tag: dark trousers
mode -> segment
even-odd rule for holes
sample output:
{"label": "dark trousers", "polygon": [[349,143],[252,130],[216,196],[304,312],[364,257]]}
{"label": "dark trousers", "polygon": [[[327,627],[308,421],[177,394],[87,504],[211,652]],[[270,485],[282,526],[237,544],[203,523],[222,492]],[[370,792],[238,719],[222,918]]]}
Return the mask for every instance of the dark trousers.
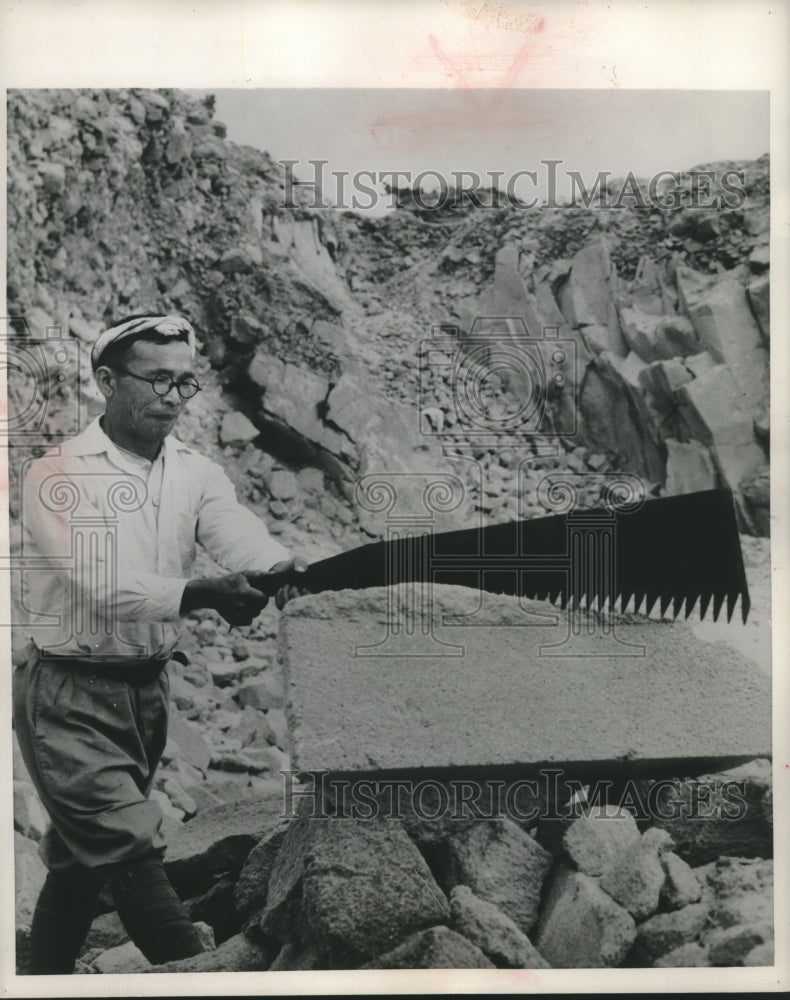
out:
{"label": "dark trousers", "polygon": [[169,682],[166,669],[149,669],[150,679],[132,663],[128,680],[112,674],[113,666],[36,656],[15,670],[13,685],[14,723],[22,755],[51,821],[41,843],[39,853],[50,870],[34,914],[31,930],[30,973],[39,974],[69,973],[92,921],[100,888],[106,880],[126,931],[148,959],[155,964],[201,952],[200,940],[167,878],[162,862],[165,844],[161,829],[163,816],[160,807],[148,798],[167,737]]}

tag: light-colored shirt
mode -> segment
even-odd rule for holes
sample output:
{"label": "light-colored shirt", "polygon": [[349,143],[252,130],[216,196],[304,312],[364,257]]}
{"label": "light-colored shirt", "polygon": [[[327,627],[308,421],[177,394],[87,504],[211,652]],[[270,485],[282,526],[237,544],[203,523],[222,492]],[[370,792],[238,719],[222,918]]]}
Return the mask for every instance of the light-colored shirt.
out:
{"label": "light-colored shirt", "polygon": [[17,637],[52,653],[105,658],[166,657],[175,647],[184,627],[179,611],[186,583],[193,577],[198,541],[214,561],[230,572],[269,570],[276,563],[289,557],[288,550],[270,536],[263,522],[236,500],[234,487],[220,466],[169,435],[153,463],[117,446],[107,437],[97,419],[78,435],[32,463],[24,479],[22,513],[23,542],[21,604],[16,613]]}

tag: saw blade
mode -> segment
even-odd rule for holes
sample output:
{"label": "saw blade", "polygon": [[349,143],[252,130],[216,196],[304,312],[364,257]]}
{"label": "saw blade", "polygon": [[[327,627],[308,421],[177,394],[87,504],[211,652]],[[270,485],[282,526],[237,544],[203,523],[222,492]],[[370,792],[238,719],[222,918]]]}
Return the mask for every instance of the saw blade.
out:
{"label": "saw blade", "polygon": [[247,574],[254,585],[272,596],[283,584],[292,583],[315,593],[327,590],[358,589],[419,581],[456,585],[585,608],[606,606],[623,611],[632,599],[635,611],[648,614],[658,602],[660,612],[676,618],[685,607],[686,618],[698,601],[700,618],[704,618],[712,599],[714,621],[725,605],[728,622],[740,596],[742,619],[746,622],[750,603],[731,491],[719,489],[649,500],[636,510],[620,510],[615,506],[453,531],[390,537],[314,562],[303,573]]}

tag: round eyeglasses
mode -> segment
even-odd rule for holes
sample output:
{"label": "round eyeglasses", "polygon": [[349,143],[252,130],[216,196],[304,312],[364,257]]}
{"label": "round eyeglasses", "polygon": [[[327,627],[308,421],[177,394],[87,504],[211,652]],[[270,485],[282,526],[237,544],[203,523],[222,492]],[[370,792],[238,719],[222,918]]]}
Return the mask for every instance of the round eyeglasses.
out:
{"label": "round eyeglasses", "polygon": [[157,395],[161,397],[167,396],[174,386],[182,399],[190,399],[202,389],[194,377],[189,377],[177,382],[168,375],[163,373],[153,378],[141,376],[121,366],[112,366],[122,373],[141,381],[149,384]]}

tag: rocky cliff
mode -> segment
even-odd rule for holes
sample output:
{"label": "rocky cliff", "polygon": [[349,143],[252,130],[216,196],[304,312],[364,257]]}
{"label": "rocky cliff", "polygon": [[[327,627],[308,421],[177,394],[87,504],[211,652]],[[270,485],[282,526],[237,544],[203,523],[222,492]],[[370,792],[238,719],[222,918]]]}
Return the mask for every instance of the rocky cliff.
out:
{"label": "rocky cliff", "polygon": [[[541,514],[538,477],[556,472],[578,474],[593,502],[599,474],[620,469],[640,474],[651,492],[671,494],[726,484],[734,490],[743,532],[768,535],[768,416],[769,286],[767,161],[718,165],[744,172],[745,203],[716,211],[691,207],[689,191],[680,184],[674,206],[496,208],[466,203],[451,211],[422,211],[402,192],[398,209],[380,220],[308,206],[285,208],[281,171],[269,154],[227,141],[211,105],[173,90],[11,92],[8,115],[8,301],[15,328],[41,341],[42,368],[9,367],[9,401],[15,430],[41,415],[38,440],[73,433],[101,408],[86,358],[92,341],[113,318],[147,309],[184,313],[198,328],[201,392],[180,419],[178,435],[223,463],[242,497],[294,551],[315,558],[381,535],[385,524],[355,485],[368,473],[453,473],[465,483],[464,502],[453,518],[504,520]],[[562,821],[559,833],[509,818],[439,831],[416,824],[344,823],[345,837],[295,818],[283,825],[280,771],[291,763],[294,704],[276,647],[278,614],[269,607],[251,628],[231,635],[212,611],[190,615],[184,646],[191,662],[171,665],[172,727],[155,790],[171,835],[167,866],[194,919],[208,922],[219,948],[178,971],[375,967],[770,964],[771,794],[768,762],[716,775],[715,787],[743,778],[747,804],[740,823],[679,824],[663,837],[659,825],[598,816]],[[24,970],[28,924],[43,873],[34,853],[46,819],[17,754],[14,763],[18,965]],[[82,971],[134,971],[140,964],[108,904],[91,931]],[[749,573],[760,571],[765,591],[749,622],[765,632],[767,541],[742,538]],[[382,672],[389,707],[403,700],[402,716],[431,734],[416,694]],[[585,730],[576,710],[554,728],[619,736],[620,713],[591,718]],[[19,434],[11,455],[12,529],[19,513],[15,479],[23,458],[43,448]],[[464,698],[482,728],[493,726],[479,705],[488,695],[482,670]],[[496,663],[514,651],[499,627],[484,656]],[[366,629],[357,611],[344,620],[348,649]],[[710,728],[731,738],[733,729],[707,698]],[[402,492],[406,512],[420,511],[423,482]],[[693,773],[675,770],[679,797],[696,794]],[[341,697],[327,736],[349,725]],[[704,659],[688,638],[684,661]],[[716,758],[736,752],[726,738]],[[640,726],[639,706],[624,721]]]}
{"label": "rocky cliff", "polygon": [[[73,346],[88,345],[113,317],[150,308],[187,314],[199,331],[208,387],[178,431],[202,447],[223,449],[244,496],[281,524],[287,541],[326,539],[330,549],[348,531],[379,535],[383,528],[355,498],[353,486],[363,473],[453,469],[467,481],[466,514],[505,519],[542,512],[534,492],[518,485],[517,466],[524,456],[541,466],[585,473],[625,468],[642,476],[651,492],[676,493],[724,484],[735,490],[743,531],[768,534],[768,358],[769,344],[768,161],[707,166],[713,171],[741,170],[746,198],[738,207],[692,208],[689,189],[679,182],[664,208],[654,203],[608,207],[487,207],[466,202],[452,211],[421,211],[401,192],[398,209],[382,219],[306,207],[285,207],[282,170],[268,153],[228,142],[207,98],[202,103],[176,91],[20,91],[9,96],[8,307],[38,337],[57,326]],[[75,390],[95,407],[83,349],[80,381],[51,386],[50,415],[59,420],[59,401],[73,408]],[[468,443],[471,429],[504,429],[517,447]],[[454,363],[483,337],[490,347],[475,356],[485,375]]]}

